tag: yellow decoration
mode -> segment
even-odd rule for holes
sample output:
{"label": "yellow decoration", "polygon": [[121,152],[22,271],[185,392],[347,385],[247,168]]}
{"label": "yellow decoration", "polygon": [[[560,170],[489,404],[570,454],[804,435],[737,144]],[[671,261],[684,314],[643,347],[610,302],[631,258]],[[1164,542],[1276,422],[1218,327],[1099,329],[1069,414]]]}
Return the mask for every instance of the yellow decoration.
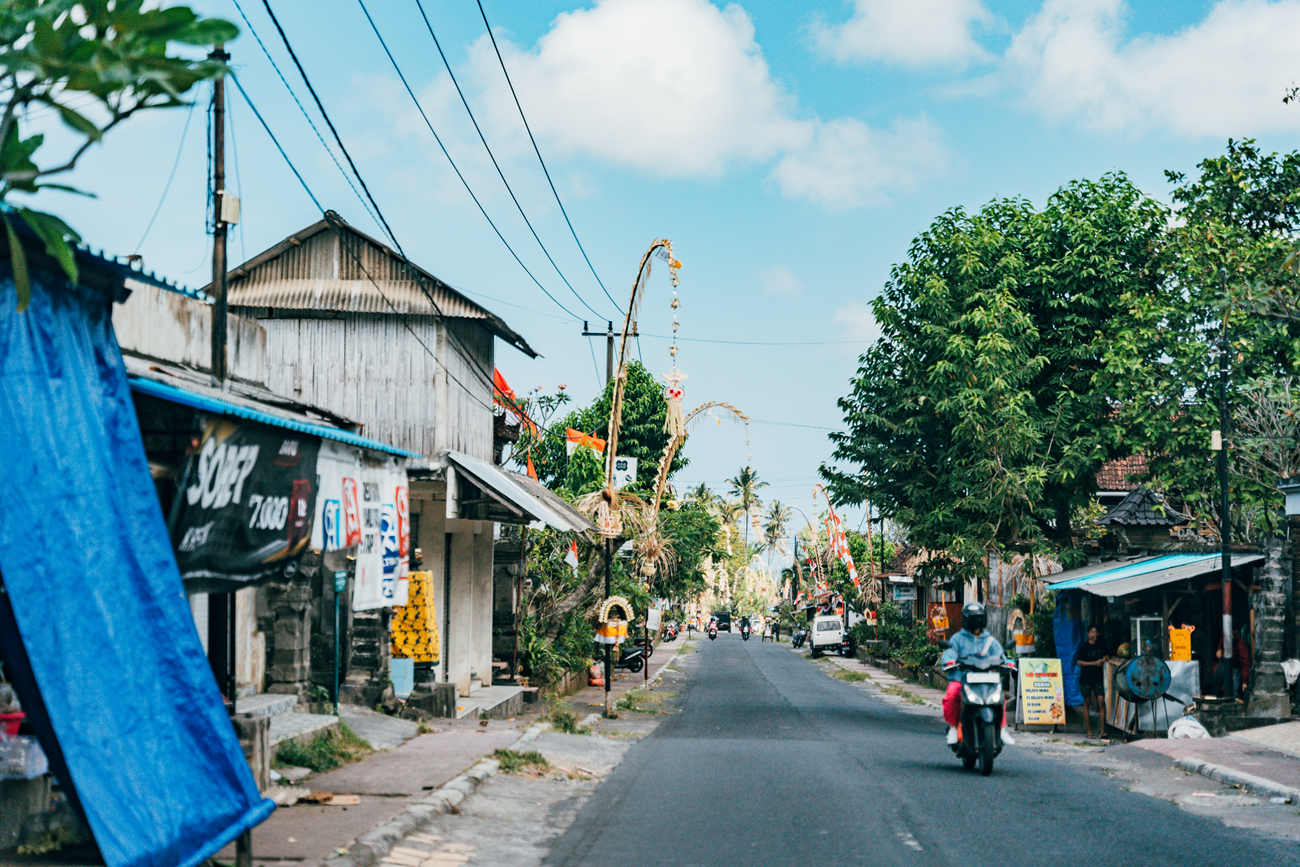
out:
{"label": "yellow decoration", "polygon": [[1185,625],[1180,629],[1169,626],[1170,661],[1191,661],[1191,637],[1194,627]]}
{"label": "yellow decoration", "polygon": [[409,573],[409,592],[407,605],[394,607],[392,622],[392,656],[400,658],[409,658],[417,662],[440,662],[440,638],[436,622],[432,588],[432,573],[427,571]]}
{"label": "yellow decoration", "polygon": [[617,620],[627,621],[632,619],[633,609],[628,600],[624,597],[615,595],[610,597],[602,604],[599,615],[598,620],[602,622]]}

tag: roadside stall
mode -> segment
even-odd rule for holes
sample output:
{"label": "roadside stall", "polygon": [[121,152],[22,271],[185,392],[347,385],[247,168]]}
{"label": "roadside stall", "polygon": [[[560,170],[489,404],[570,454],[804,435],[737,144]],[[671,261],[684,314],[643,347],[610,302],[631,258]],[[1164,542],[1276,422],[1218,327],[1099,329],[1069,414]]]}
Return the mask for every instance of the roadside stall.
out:
{"label": "roadside stall", "polygon": [[[1112,659],[1105,664],[1106,725],[1126,733],[1153,732],[1167,729],[1195,697],[1211,691],[1217,664],[1216,651],[1222,644],[1222,610],[1221,559],[1218,553],[1178,553],[1103,562],[1045,578],[1049,590],[1059,591],[1058,610],[1079,623],[1085,636],[1087,627],[1096,625]],[[1233,611],[1249,612],[1249,594],[1254,568],[1266,558],[1258,554],[1239,554],[1232,557]],[[1062,658],[1063,678],[1079,671],[1073,657]],[[1160,665],[1132,662],[1141,656],[1160,661]]]}

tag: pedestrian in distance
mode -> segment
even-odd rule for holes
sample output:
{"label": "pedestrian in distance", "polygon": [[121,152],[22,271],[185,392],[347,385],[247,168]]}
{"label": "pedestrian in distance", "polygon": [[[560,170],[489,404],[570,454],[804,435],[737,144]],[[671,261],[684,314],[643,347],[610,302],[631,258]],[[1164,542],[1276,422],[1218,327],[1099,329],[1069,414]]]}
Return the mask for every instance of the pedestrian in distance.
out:
{"label": "pedestrian in distance", "polygon": [[1083,706],[1086,735],[1092,739],[1091,712],[1094,703],[1097,707],[1099,723],[1099,738],[1105,735],[1105,706],[1104,667],[1110,657],[1106,648],[1100,637],[1100,630],[1095,624],[1088,629],[1087,640],[1080,646],[1077,656],[1077,661],[1080,668],[1080,677],[1079,682],[1084,702]]}

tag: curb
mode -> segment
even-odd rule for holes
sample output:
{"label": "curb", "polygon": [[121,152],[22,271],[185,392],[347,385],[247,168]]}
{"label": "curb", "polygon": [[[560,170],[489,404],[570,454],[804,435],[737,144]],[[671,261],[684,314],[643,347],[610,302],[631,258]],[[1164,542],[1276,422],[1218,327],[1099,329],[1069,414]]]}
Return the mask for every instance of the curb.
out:
{"label": "curb", "polygon": [[1186,771],[1193,772],[1221,782],[1238,785],[1269,796],[1284,798],[1291,803],[1300,803],[1300,790],[1257,776],[1212,763],[1202,758],[1193,756],[1176,760],[1175,766]]}
{"label": "curb", "polygon": [[[388,854],[394,847],[409,835],[427,827],[436,816],[451,812],[482,783],[499,771],[499,761],[484,758],[468,770],[410,806],[397,816],[362,835],[347,846],[347,853],[322,861],[322,867],[372,867]],[[536,738],[550,724],[537,722],[526,730],[511,748]]]}

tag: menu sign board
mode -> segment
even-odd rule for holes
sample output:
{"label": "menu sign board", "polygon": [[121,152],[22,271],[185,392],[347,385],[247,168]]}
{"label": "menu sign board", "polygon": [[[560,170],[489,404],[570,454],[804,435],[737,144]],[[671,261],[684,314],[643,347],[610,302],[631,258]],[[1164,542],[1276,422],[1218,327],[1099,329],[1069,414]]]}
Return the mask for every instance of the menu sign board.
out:
{"label": "menu sign board", "polygon": [[1023,723],[1028,724],[1058,725],[1064,724],[1066,717],[1062,671],[1062,665],[1059,659],[1045,659],[1021,658],[1018,662],[1020,677],[1020,704],[1023,709]]}

